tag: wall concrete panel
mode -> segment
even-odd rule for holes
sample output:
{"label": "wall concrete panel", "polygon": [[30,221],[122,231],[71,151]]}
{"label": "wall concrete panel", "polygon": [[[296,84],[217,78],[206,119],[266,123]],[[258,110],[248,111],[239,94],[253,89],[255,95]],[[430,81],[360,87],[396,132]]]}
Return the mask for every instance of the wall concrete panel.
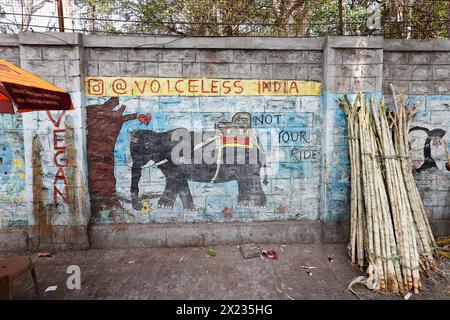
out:
{"label": "wall concrete panel", "polygon": [[[17,36],[0,35],[0,56],[71,93],[77,109],[63,115],[56,113],[46,114],[0,115],[0,163],[6,174],[0,175],[0,242],[8,249],[45,248],[80,248],[88,246],[88,222],[92,225],[89,235],[94,247],[176,246],[252,242],[345,242],[348,236],[349,202],[350,187],[347,131],[345,117],[337,102],[338,97],[360,91],[375,97],[390,93],[390,83],[410,98],[421,101],[411,132],[412,161],[415,177],[434,231],[438,234],[449,233],[449,172],[445,167],[444,143],[449,142],[450,118],[450,40],[386,40],[381,37],[330,37],[321,39],[132,37],[68,34],[22,33]],[[163,132],[179,128],[189,131],[214,131],[217,123],[230,123],[238,112],[249,112],[251,128],[265,152],[266,166],[247,176],[254,184],[240,186],[237,180],[208,183],[199,177],[214,169],[206,168],[185,184],[180,176],[165,174],[151,163],[143,164],[138,183],[138,201],[131,191],[134,161],[139,158],[130,146],[137,132]],[[69,196],[66,202],[59,195],[55,206],[53,183],[57,174],[53,133],[54,129],[64,132],[65,154],[70,160],[64,168]],[[264,92],[296,81],[320,83],[319,95],[296,95],[287,91],[273,95]],[[240,84],[253,82],[257,89],[246,95],[215,94],[219,83],[222,94],[230,84],[238,93]],[[116,99],[104,94],[103,77],[115,77]],[[125,95],[122,78],[137,80],[133,95]],[[172,82],[169,95],[151,95],[152,89]],[[96,92],[86,92],[85,76],[94,77]],[[198,91],[190,97],[172,92],[190,87]],[[245,197],[255,189],[259,203],[249,205]],[[172,186],[178,186],[175,201],[169,197]],[[432,158],[424,159],[425,150]],[[186,87],[179,87],[185,80]]]}

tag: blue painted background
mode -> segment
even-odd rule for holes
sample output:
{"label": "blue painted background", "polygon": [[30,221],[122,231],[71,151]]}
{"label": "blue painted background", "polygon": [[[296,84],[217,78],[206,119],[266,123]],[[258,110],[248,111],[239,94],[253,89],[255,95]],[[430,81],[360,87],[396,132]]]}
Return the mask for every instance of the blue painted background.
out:
{"label": "blue painted background", "polygon": [[[298,219],[317,219],[319,214],[321,143],[322,117],[320,111],[320,96],[299,97],[287,96],[279,97],[260,96],[254,97],[130,97],[120,98],[120,104],[127,107],[124,114],[151,115],[151,121],[148,126],[142,123],[138,119],[125,122],[118,136],[114,150],[115,164],[116,191],[124,211],[119,213],[122,220],[130,222],[145,222],[256,221]],[[165,179],[160,170],[154,167],[147,167],[143,169],[139,186],[140,196],[146,199],[151,209],[138,211],[132,209],[130,201],[131,159],[129,150],[130,132],[134,130],[152,130],[160,132],[182,127],[197,132],[214,130],[214,123],[218,121],[230,121],[236,112],[249,112],[252,116],[252,126],[255,133],[260,139],[266,154],[268,167],[267,172],[269,184],[262,186],[267,198],[267,208],[235,209],[238,194],[237,181],[212,184],[188,181],[197,211],[184,210],[178,197],[172,210],[157,208],[157,201],[165,186]],[[315,150],[317,158],[299,161],[292,157],[291,151],[295,148],[299,150]],[[103,103],[105,98],[88,98],[88,104]],[[111,222],[106,209],[101,215],[100,222]],[[231,209],[231,214],[224,214],[224,208]],[[261,169],[261,181],[265,172]],[[262,123],[256,119],[264,119]]]}
{"label": "blue painted background", "polygon": [[5,226],[23,226],[28,224],[28,213],[25,209],[25,160],[24,153],[23,130],[22,115],[0,114],[0,227]]}

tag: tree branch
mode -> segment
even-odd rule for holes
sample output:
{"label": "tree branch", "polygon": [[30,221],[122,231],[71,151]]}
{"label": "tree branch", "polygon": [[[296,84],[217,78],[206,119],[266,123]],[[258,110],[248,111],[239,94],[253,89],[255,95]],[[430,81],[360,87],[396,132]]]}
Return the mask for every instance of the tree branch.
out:
{"label": "tree branch", "polygon": [[129,114],[122,116],[122,123],[124,123],[124,122],[132,120],[137,119],[137,113],[132,113],[134,114]]}

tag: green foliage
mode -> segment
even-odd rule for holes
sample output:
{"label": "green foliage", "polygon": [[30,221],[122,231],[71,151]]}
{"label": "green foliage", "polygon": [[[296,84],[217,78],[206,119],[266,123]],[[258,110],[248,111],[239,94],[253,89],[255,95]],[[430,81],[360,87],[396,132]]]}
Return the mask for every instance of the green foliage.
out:
{"label": "green foliage", "polygon": [[448,30],[450,23],[447,19],[449,19],[450,13],[450,0],[436,0],[432,2],[421,0],[415,0],[416,5],[411,9],[411,19],[412,23],[411,32],[411,38],[449,38]]}
{"label": "green foliage", "polygon": [[448,38],[450,25],[450,1],[446,0],[412,0],[406,5],[399,5],[393,0],[386,0],[381,2],[382,16],[383,32],[387,38],[414,38],[418,39],[439,38]]}
{"label": "green foliage", "polygon": [[[205,36],[238,36],[242,35],[263,36],[322,36],[338,34],[340,24],[339,17],[338,0],[165,0],[76,0],[77,5],[83,8],[81,17],[99,19],[95,21],[86,19],[82,28],[94,32],[116,32]],[[343,27],[345,35],[363,35],[384,33],[387,38],[448,38],[450,27],[450,0],[343,0]],[[377,8],[381,14],[381,30],[369,30],[365,23]],[[113,19],[117,21],[104,21],[100,19]]]}
{"label": "green foliage", "polygon": [[[323,36],[338,33],[339,25],[339,21],[338,0],[325,0],[311,12],[310,22],[308,28],[308,34],[316,36]],[[366,26],[366,21],[373,12],[373,9],[370,8],[371,4],[359,4],[354,1],[344,0],[343,3],[343,12],[344,34],[349,34],[356,35],[370,32]]]}
{"label": "green foliage", "polygon": [[[202,36],[206,35],[219,36],[254,35],[268,35],[301,32],[302,28],[298,22],[306,15],[314,0],[183,0],[151,0],[147,1],[131,0],[78,0],[77,5],[83,7],[82,16],[88,18],[107,18],[127,21],[115,21],[114,26],[119,30],[131,33],[143,33],[193,35]],[[92,32],[112,31],[112,26],[102,21],[94,22],[88,29]],[[291,24],[293,28],[287,29],[286,24]]]}
{"label": "green foliage", "polygon": [[80,13],[81,17],[87,19],[82,21],[82,29],[87,30],[94,33],[99,31],[102,32],[116,32],[120,31],[120,29],[115,22],[105,20],[113,19],[115,11],[116,6],[120,1],[115,0],[111,1],[105,0],[75,0],[75,5],[81,8]]}

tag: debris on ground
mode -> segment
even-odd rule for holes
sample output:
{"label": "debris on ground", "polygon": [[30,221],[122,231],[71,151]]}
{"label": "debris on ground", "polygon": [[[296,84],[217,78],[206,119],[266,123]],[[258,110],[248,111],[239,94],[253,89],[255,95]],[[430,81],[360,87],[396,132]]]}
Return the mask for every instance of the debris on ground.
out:
{"label": "debris on ground", "polygon": [[439,236],[441,237],[437,237],[436,242],[437,245],[440,246],[449,245],[450,243],[450,236]]}
{"label": "debris on ground", "polygon": [[284,247],[287,245],[280,245],[280,250],[283,254],[284,252]]}
{"label": "debris on ground", "polygon": [[182,263],[184,259],[184,256],[183,256],[179,259],[178,263]]}
{"label": "debris on ground", "polygon": [[436,243],[438,247],[437,249],[436,247],[436,251],[439,256],[442,256],[450,259],[450,236],[441,236],[436,239]]}
{"label": "debris on ground", "polygon": [[270,259],[273,259],[274,260],[278,258],[277,254],[274,250],[270,249],[271,250],[264,250],[262,251],[262,255]]}
{"label": "debris on ground", "polygon": [[134,264],[136,262],[133,260],[129,261],[128,260],[128,264]]}
{"label": "debris on ground", "polygon": [[280,293],[284,293],[284,294],[287,298],[291,300],[295,300],[287,291],[293,292],[296,290],[292,288],[287,286],[283,283],[280,283],[281,287],[281,289],[276,286],[275,289]]}
{"label": "debris on ground", "polygon": [[296,300],[294,298],[289,295],[290,294],[285,293],[285,295],[288,299],[292,300]]}
{"label": "debris on ground", "polygon": [[404,296],[404,300],[409,300],[409,298],[413,295],[411,294],[413,293],[409,292]]}
{"label": "debris on ground", "polygon": [[301,265],[301,266],[309,276],[313,276],[312,275],[311,269],[315,269],[316,267],[304,265]]}
{"label": "debris on ground", "polygon": [[40,252],[42,253],[38,253],[38,257],[52,257],[51,253],[47,252]]}
{"label": "debris on ground", "polygon": [[355,278],[354,278],[349,285],[348,284],[347,290],[354,294],[359,300],[364,300],[352,289],[353,285],[357,284],[361,284],[366,285],[367,281],[367,277],[363,276],[359,276]]}
{"label": "debris on ground", "polygon": [[436,249],[437,254],[440,256],[445,257],[449,259],[450,259],[450,248],[448,245],[441,248]]}
{"label": "debris on ground", "polygon": [[332,257],[328,257],[328,262],[333,263],[334,262]]}
{"label": "debris on ground", "polygon": [[262,250],[260,246],[256,244],[251,243],[249,244],[240,245],[239,248],[241,254],[245,259],[254,258],[260,256],[262,252]]}
{"label": "debris on ground", "polygon": [[217,256],[217,252],[212,249],[208,249],[207,252],[206,251],[208,257],[213,257]]}
{"label": "debris on ground", "polygon": [[56,286],[51,286],[47,287],[45,291],[44,291],[45,293],[49,292],[56,291],[56,290],[58,286],[54,285]]}

